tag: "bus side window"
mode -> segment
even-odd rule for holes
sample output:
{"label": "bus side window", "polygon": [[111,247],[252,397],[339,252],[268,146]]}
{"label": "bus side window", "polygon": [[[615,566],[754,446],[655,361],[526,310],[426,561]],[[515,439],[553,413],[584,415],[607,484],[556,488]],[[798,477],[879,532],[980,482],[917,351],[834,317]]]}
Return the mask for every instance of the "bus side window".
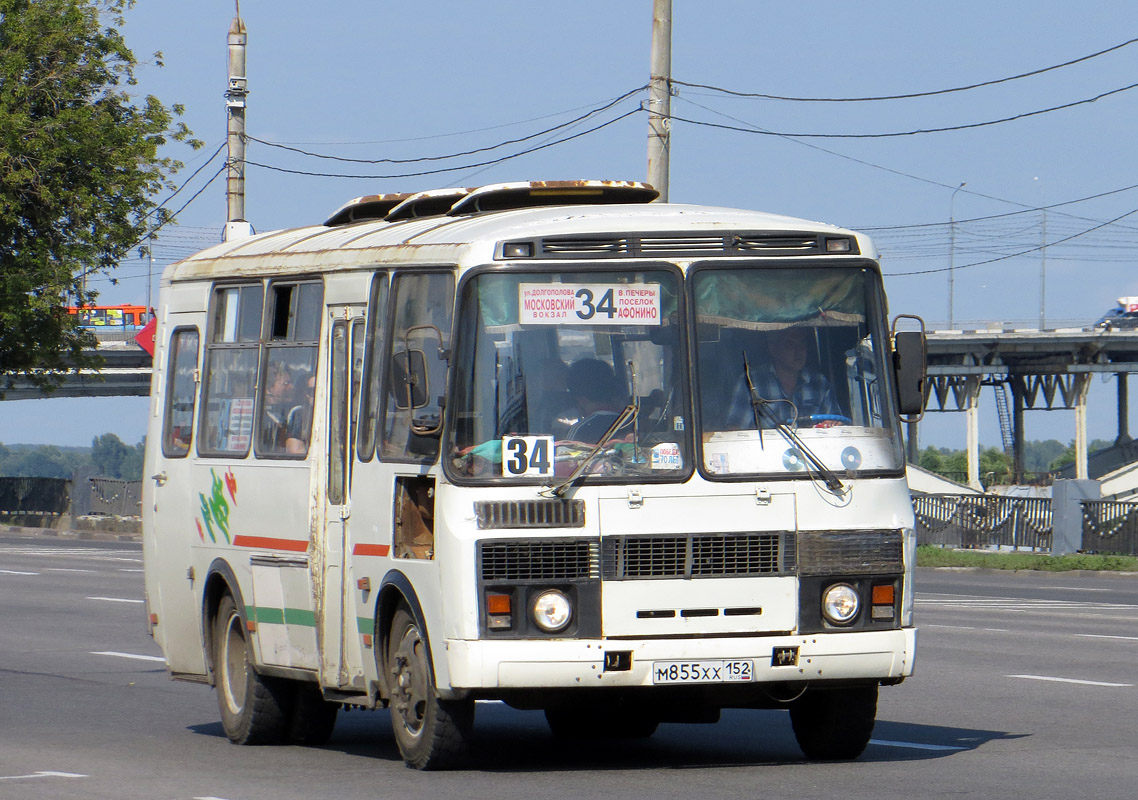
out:
{"label": "bus side window", "polygon": [[263,301],[262,286],[258,284],[216,287],[213,297],[206,350],[198,444],[198,454],[219,456],[244,457],[248,452],[252,441],[253,403],[259,356]]}
{"label": "bus side window", "polygon": [[194,411],[197,386],[196,377],[198,362],[199,334],[196,328],[176,329],[171,336],[162,445],[165,457],[184,457],[189,451],[192,442]]}
{"label": "bus side window", "polygon": [[259,457],[303,458],[307,455],[313,417],[312,391],[316,378],[318,341],[322,314],[322,285],[319,281],[295,282],[274,281],[269,288],[266,315],[264,369],[257,412],[258,432],[256,452]]}
{"label": "bus side window", "polygon": [[392,288],[396,316],[386,358],[389,387],[385,397],[386,406],[382,452],[383,457],[395,460],[432,461],[437,456],[439,437],[419,435],[412,431],[412,425],[437,427],[441,414],[440,396],[445,389],[447,365],[444,355],[449,351],[454,289],[453,275],[449,273],[410,274],[396,274]]}

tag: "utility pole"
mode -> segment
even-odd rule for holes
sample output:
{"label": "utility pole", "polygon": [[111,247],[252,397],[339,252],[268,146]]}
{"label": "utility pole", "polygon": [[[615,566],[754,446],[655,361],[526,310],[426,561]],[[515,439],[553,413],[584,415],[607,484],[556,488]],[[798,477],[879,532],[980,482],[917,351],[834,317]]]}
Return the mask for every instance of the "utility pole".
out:
{"label": "utility pole", "polygon": [[955,262],[955,229],[954,204],[956,193],[966,186],[966,182],[962,182],[952,193],[950,199],[950,251],[948,285],[948,322],[950,330],[954,328],[954,284]]}
{"label": "utility pole", "polygon": [[1041,213],[1041,243],[1040,250],[1041,256],[1040,279],[1040,321],[1039,326],[1041,331],[1046,329],[1045,314],[1046,280],[1046,209],[1044,208]]}
{"label": "utility pole", "polygon": [[647,181],[659,191],[658,202],[669,202],[669,179],[671,68],[672,0],[653,0],[653,19],[648,109],[649,113],[649,127],[647,157]]}
{"label": "utility pole", "polygon": [[226,241],[247,237],[252,234],[252,229],[245,217],[245,116],[247,92],[246,59],[247,31],[240,15],[239,0],[236,0],[236,12],[228,33],[228,87],[226,92],[227,124],[227,219],[224,235]]}

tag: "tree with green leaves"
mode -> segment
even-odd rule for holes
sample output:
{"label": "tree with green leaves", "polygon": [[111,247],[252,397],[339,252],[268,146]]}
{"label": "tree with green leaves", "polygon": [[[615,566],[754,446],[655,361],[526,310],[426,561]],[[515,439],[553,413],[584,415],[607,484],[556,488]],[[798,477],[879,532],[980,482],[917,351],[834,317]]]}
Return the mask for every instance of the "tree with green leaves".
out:
{"label": "tree with green leaves", "polygon": [[97,293],[88,289],[86,278],[109,271],[165,219],[156,196],[174,187],[172,177],[183,164],[165,154],[164,146],[173,141],[202,146],[178,119],[183,110],[178,105],[168,108],[153,96],[137,97],[133,92],[137,62],[122,35],[123,15],[135,0],[0,0],[0,398],[21,372],[38,387],[50,390],[61,382],[66,369],[99,363],[82,352],[95,342],[65,307],[92,304]]}

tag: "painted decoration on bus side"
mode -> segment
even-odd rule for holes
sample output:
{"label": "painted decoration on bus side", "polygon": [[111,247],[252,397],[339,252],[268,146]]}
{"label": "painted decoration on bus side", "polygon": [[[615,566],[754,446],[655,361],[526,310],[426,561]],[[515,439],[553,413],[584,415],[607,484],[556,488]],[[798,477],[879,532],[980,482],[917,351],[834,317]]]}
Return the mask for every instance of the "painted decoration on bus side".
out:
{"label": "painted decoration on bus side", "polygon": [[647,283],[631,284],[574,284],[520,283],[519,288],[519,322],[523,324],[580,325],[592,324],[611,325],[661,325],[661,300],[660,285]]}
{"label": "painted decoration on bus side", "polygon": [[230,502],[236,505],[237,482],[236,477],[231,468],[220,478],[212,467],[210,470],[211,484],[208,497],[205,493],[199,493],[201,516],[195,520],[200,539],[204,542],[207,531],[211,542],[218,542],[214,527],[224,537],[226,544],[231,544],[231,538],[229,530]]}

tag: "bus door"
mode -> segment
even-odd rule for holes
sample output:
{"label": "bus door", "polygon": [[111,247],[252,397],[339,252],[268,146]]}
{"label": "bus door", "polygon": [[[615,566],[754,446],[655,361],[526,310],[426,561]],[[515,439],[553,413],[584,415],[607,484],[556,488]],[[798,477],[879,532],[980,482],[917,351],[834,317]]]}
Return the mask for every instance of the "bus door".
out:
{"label": "bus door", "polygon": [[353,596],[356,588],[351,582],[347,558],[351,509],[350,487],[354,431],[356,426],[359,390],[362,372],[364,310],[362,306],[329,306],[330,319],[327,363],[329,368],[327,425],[326,429],[327,461],[324,492],[324,536],[321,615],[321,682],[348,690],[365,688]]}
{"label": "bus door", "polygon": [[162,352],[164,387],[158,396],[163,400],[155,418],[161,429],[150,431],[153,440],[161,443],[147,448],[150,516],[147,573],[156,577],[148,587],[151,610],[158,616],[154,634],[166,657],[170,670],[177,674],[204,674],[206,670],[202,645],[200,605],[194,600],[195,583],[192,578],[193,548],[199,541],[199,533],[195,526],[199,502],[191,490],[195,440],[196,403],[200,378],[201,334],[199,328],[200,314],[169,314],[163,328],[171,333]]}

